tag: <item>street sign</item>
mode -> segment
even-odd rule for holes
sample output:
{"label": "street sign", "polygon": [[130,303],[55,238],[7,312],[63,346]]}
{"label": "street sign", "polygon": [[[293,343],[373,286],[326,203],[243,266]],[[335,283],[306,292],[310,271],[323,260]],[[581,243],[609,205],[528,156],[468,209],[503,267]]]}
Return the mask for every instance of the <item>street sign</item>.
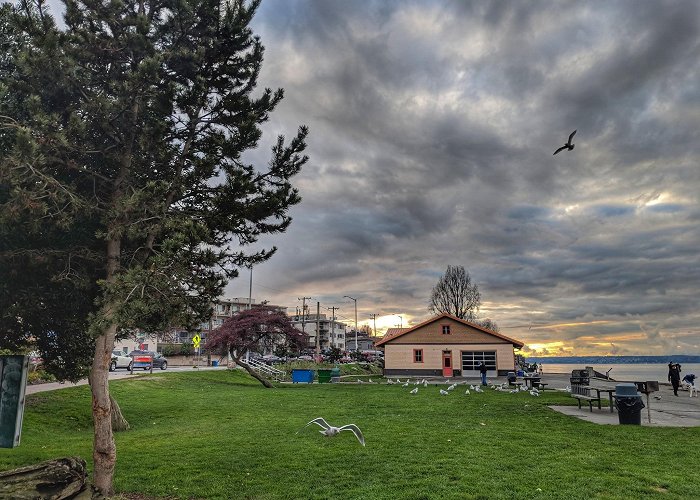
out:
{"label": "street sign", "polygon": [[201,338],[199,334],[197,334],[193,337],[192,341],[195,349],[198,349],[200,346]]}

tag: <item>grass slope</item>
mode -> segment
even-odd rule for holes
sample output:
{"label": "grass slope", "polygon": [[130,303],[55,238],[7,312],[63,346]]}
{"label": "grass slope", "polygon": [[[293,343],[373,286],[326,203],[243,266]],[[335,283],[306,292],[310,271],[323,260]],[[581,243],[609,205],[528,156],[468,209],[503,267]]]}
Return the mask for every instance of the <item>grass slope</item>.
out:
{"label": "grass slope", "polygon": [[[372,499],[425,498],[496,499],[563,498],[567,499],[700,498],[697,461],[700,456],[700,428],[655,428],[632,426],[599,426],[556,413],[545,406],[552,403],[572,404],[570,396],[550,391],[538,399],[524,393],[514,395],[492,391],[466,396],[462,387],[448,396],[439,396],[437,387],[421,388],[414,397],[401,387],[382,385],[288,385],[268,391],[241,372],[206,371],[193,373],[172,373],[111,382],[110,386],[133,430],[117,434],[118,460],[115,485],[119,492],[138,492],[155,497],[198,498],[368,498]],[[28,396],[21,447],[0,450],[0,470],[61,456],[78,455],[91,462],[92,436],[89,389],[85,386]],[[330,439],[321,436],[314,425],[295,434],[307,421],[319,416],[336,425],[354,422],[363,430],[368,445],[363,449],[350,432]]]}

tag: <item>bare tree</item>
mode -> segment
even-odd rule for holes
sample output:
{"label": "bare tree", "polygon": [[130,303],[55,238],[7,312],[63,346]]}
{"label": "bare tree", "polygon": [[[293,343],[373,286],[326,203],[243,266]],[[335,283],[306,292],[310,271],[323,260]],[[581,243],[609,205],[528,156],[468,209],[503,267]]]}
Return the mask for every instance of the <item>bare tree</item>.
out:
{"label": "bare tree", "polygon": [[463,266],[454,266],[448,265],[446,272],[438,281],[432,291],[429,306],[429,310],[434,313],[447,313],[462,319],[470,321],[476,321],[481,302],[481,296],[477,284],[472,282],[470,275]]}

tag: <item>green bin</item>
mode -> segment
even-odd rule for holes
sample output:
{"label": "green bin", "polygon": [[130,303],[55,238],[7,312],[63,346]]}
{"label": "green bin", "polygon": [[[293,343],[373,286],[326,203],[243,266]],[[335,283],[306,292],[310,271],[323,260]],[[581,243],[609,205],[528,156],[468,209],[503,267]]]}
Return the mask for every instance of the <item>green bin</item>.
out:
{"label": "green bin", "polygon": [[318,372],[318,383],[330,383],[331,381],[331,371],[333,370],[327,369],[319,369]]}

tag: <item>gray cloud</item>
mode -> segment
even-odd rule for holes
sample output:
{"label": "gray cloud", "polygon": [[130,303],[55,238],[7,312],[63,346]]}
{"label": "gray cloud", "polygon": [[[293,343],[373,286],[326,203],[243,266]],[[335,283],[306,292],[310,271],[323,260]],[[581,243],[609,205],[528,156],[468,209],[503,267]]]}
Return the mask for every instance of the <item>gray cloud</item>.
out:
{"label": "gray cloud", "polygon": [[[700,197],[700,93],[697,83],[700,72],[699,4],[695,2],[428,2],[418,1],[368,2],[358,9],[351,1],[266,0],[253,23],[267,48],[262,85],[285,88],[286,97],[266,128],[264,142],[278,133],[291,133],[300,122],[310,125],[309,165],[297,180],[304,202],[293,210],[295,220],[286,234],[259,242],[280,247],[277,256],[254,271],[255,295],[293,308],[301,295],[343,304],[342,295],[358,296],[360,322],[371,314],[405,314],[404,322],[426,319],[429,291],[448,264],[464,265],[479,284],[484,298],[483,313],[498,322],[507,334],[555,352],[668,353],[681,344],[685,350],[699,349],[697,298],[700,279]],[[578,129],[574,151],[551,156],[573,129]],[[247,281],[228,285],[230,295],[247,295]],[[251,152],[251,161],[265,162],[267,151]]]}

